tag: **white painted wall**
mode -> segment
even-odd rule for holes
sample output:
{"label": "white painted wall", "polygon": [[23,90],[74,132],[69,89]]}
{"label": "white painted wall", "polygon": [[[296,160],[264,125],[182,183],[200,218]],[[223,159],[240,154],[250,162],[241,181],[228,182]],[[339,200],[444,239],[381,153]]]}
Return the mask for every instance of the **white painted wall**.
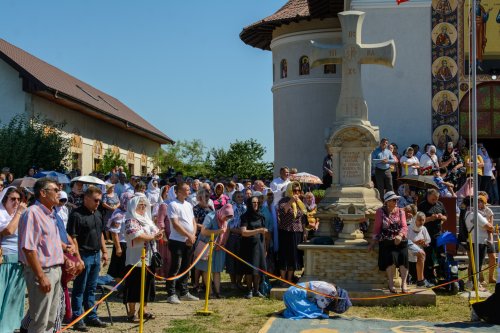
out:
{"label": "white painted wall", "polygon": [[17,71],[0,59],[0,119],[3,124],[8,123],[13,116],[20,113],[39,113],[57,122],[65,121],[67,125],[64,129],[70,136],[78,130],[83,139],[82,156],[82,174],[88,174],[93,171],[93,159],[92,148],[95,139],[103,142],[104,151],[109,147],[115,145],[120,148],[122,159],[127,160],[126,154],[129,149],[135,152],[134,175],[141,175],[141,155],[143,151],[148,157],[147,170],[151,172],[153,165],[151,157],[161,145],[138,135],[124,130],[107,123],[54,103],[32,94],[26,93],[22,90],[22,82]]}
{"label": "white painted wall", "polygon": [[432,129],[431,124],[431,102],[432,98],[431,81],[431,1],[413,0],[397,6],[394,0],[360,0],[352,2],[352,9],[364,11],[366,15],[362,31],[362,43],[376,43],[394,39],[396,47],[396,63],[393,69],[381,66],[371,65],[363,65],[362,70],[362,78],[363,88],[368,107],[368,117],[372,124],[380,127],[380,135],[399,145],[401,151],[411,144],[416,143],[423,147],[424,143],[431,142]]}
{"label": "white painted wall", "polygon": [[[324,74],[322,66],[312,68],[309,75],[299,76],[299,59],[305,55],[311,59],[313,52],[310,39],[325,43],[337,43],[340,39],[340,33],[332,30],[310,30],[305,32],[284,34],[273,39],[271,46],[273,56],[274,72],[273,97],[274,121],[275,173],[277,175],[280,167],[285,166],[322,176],[322,162],[326,152],[324,144],[326,137],[335,120],[335,111],[340,90],[341,67],[337,66],[336,74]],[[280,63],[282,59],[287,59],[288,65],[288,76],[284,79],[280,79]]]}
{"label": "white painted wall", "polygon": [[8,123],[14,115],[21,113],[25,111],[25,93],[22,89],[22,79],[18,76],[20,74],[4,61],[0,59],[0,119],[2,124]]}
{"label": "white painted wall", "polygon": [[[98,140],[102,142],[104,152],[109,147],[115,145],[121,149],[122,158],[126,160],[126,151],[130,149],[134,151],[135,155],[134,172],[135,175],[141,175],[141,170],[140,157],[142,152],[151,157],[161,145],[143,137],[116,127],[110,124],[85,115],[81,113],[53,103],[40,97],[32,95],[33,111],[44,115],[49,118],[60,122],[64,120],[67,124],[64,130],[70,133],[79,132],[83,139],[82,170],[82,174],[87,174],[93,171],[93,162],[92,147],[94,140]],[[148,171],[152,170],[152,163],[151,158],[148,158]]]}

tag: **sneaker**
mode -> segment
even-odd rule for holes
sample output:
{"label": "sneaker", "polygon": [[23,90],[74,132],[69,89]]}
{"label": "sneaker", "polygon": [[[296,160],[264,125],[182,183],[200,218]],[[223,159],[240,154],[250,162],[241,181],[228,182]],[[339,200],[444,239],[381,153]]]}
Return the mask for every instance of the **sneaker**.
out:
{"label": "sneaker", "polygon": [[102,321],[98,318],[93,319],[89,320],[85,323],[89,326],[95,327],[104,328],[108,326],[108,324]]}
{"label": "sneaker", "polygon": [[88,332],[89,330],[89,329],[86,325],[83,320],[79,320],[73,327],[73,329],[82,332]]}
{"label": "sneaker", "polygon": [[416,286],[419,287],[429,288],[434,287],[434,284],[433,284],[429,282],[425,279],[421,281],[417,281]]}
{"label": "sneaker", "polygon": [[252,291],[248,291],[248,293],[243,297],[246,299],[251,299],[253,297],[253,293]]}
{"label": "sneaker", "polygon": [[197,297],[192,295],[188,292],[187,294],[183,295],[182,294],[180,298],[181,300],[190,301],[197,301],[200,299]]}
{"label": "sneaker", "polygon": [[266,297],[259,291],[253,291],[253,297],[257,297],[264,298]]}
{"label": "sneaker", "polygon": [[176,294],[173,294],[175,295],[169,296],[167,298],[167,303],[174,304],[181,304],[181,302]]}

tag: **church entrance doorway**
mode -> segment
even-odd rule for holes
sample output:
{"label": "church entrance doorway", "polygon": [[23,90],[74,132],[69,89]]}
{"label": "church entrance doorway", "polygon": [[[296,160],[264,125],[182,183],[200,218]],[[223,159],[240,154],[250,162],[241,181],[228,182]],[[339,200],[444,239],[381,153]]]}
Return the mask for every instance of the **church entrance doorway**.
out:
{"label": "church entrance doorway", "polygon": [[[478,85],[477,90],[477,105],[478,143],[483,143],[487,149],[490,156],[496,158],[500,157],[500,83],[494,82],[489,82]],[[462,99],[459,107],[460,117],[460,135],[468,140],[470,136],[469,131],[470,116],[469,113],[469,92]]]}

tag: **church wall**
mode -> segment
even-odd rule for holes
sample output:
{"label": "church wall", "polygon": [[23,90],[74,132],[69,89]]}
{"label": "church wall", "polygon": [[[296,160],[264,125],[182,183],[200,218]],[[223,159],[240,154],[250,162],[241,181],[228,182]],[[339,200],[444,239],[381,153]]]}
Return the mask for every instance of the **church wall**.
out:
{"label": "church wall", "polygon": [[398,7],[394,1],[389,2],[381,1],[376,2],[359,0],[353,3],[352,9],[366,12],[362,33],[362,43],[376,43],[394,39],[396,47],[396,63],[393,69],[385,67],[372,65],[366,65],[362,67],[362,78],[363,88],[368,107],[368,117],[372,124],[380,127],[380,135],[399,145],[401,151],[411,144],[416,143],[422,147],[426,142],[431,142],[432,134],[431,102],[432,98],[430,69],[431,65],[431,1],[418,1],[404,3]]}
{"label": "church wall", "polygon": [[[306,32],[288,34],[278,31],[277,36],[271,43],[273,55],[274,81],[273,88],[275,171],[276,176],[281,166],[295,167],[300,171],[308,172],[322,176],[322,161],[326,153],[324,144],[326,136],[335,120],[335,109],[340,91],[340,69],[338,65],[334,74],[324,74],[323,65],[310,69],[310,75],[299,75],[299,61],[302,56],[307,56],[312,61],[313,51],[310,41],[311,39],[325,43],[335,43],[340,41],[340,33],[330,30],[310,30]],[[280,63],[283,59],[287,59],[287,78],[280,78]]]}
{"label": "church wall", "polygon": [[38,96],[32,95],[32,99],[33,111],[42,114],[50,119],[58,121],[65,121],[67,124],[64,129],[69,135],[76,133],[82,137],[82,174],[88,174],[94,170],[94,164],[93,145],[96,140],[103,142],[103,153],[113,145],[119,147],[121,158],[130,163],[133,161],[127,161],[127,153],[130,149],[135,153],[134,160],[134,175],[141,175],[141,153],[148,155],[147,170],[150,171],[153,167],[151,156],[156,152],[160,145],[157,143],[133,133],[124,130],[102,121],[88,116],[81,113],[53,103]]}
{"label": "church wall", "polygon": [[25,111],[25,93],[22,89],[22,80],[19,76],[19,73],[4,61],[0,59],[0,119],[2,124],[8,123],[14,115],[22,113]]}

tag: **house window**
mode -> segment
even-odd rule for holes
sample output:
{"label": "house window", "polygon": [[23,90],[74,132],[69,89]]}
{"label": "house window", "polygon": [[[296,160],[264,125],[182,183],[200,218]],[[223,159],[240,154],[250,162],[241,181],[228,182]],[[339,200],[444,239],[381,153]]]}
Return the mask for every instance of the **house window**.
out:
{"label": "house window", "polygon": [[280,65],[280,78],[282,79],[287,78],[287,61],[286,59],[282,59]]}
{"label": "house window", "polygon": [[72,170],[81,170],[82,161],[81,158],[82,155],[78,153],[72,153],[71,158],[71,166]]}
{"label": "house window", "polygon": [[93,171],[97,171],[102,160],[97,158],[94,158],[93,169]]}
{"label": "house window", "polygon": [[310,68],[309,59],[307,56],[303,56],[300,58],[299,67],[299,75],[309,75],[310,73]]}
{"label": "house window", "polygon": [[128,169],[129,177],[134,175],[134,168],[135,168],[133,163],[129,163],[128,165]]}

